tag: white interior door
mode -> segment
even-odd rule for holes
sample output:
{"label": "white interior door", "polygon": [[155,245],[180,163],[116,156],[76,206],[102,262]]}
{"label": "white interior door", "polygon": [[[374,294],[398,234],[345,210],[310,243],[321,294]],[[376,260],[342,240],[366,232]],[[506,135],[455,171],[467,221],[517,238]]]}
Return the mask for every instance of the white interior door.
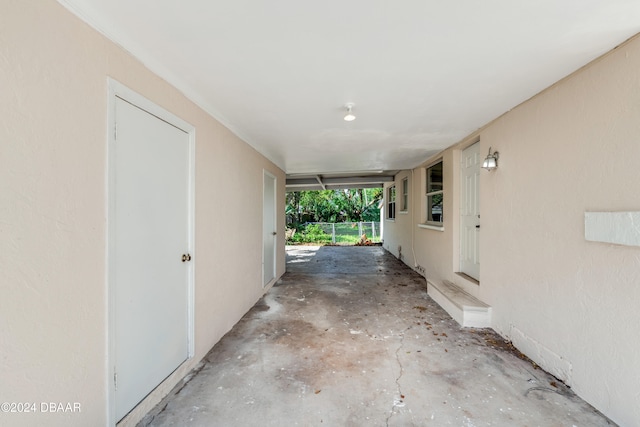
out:
{"label": "white interior door", "polygon": [[461,244],[460,271],[480,281],[480,263],[479,242],[480,222],[479,199],[479,178],[481,162],[479,150],[479,143],[475,143],[462,152],[461,167],[461,216],[460,220],[461,226]]}
{"label": "white interior door", "polygon": [[190,171],[189,134],[124,100],[116,97],[115,106],[116,135],[111,147],[111,181],[109,226],[110,230],[110,250],[109,256],[112,303],[111,311],[113,332],[111,336],[114,357],[115,407],[116,420],[120,420],[189,356],[189,256],[183,258],[189,251],[189,177]]}
{"label": "white interior door", "polygon": [[268,285],[275,277],[275,264],[276,242],[277,229],[276,222],[276,178],[268,172],[264,171],[263,186],[263,286]]}

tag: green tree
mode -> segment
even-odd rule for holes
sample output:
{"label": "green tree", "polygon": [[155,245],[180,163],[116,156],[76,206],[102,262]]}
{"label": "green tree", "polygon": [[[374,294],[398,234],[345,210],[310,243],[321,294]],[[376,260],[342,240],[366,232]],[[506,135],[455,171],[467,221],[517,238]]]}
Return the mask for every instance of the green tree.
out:
{"label": "green tree", "polygon": [[383,191],[380,187],[372,189],[355,189],[289,192],[286,196],[286,206],[287,222],[295,227],[306,222],[338,222],[361,221],[374,221],[379,219],[378,203],[382,199]]}

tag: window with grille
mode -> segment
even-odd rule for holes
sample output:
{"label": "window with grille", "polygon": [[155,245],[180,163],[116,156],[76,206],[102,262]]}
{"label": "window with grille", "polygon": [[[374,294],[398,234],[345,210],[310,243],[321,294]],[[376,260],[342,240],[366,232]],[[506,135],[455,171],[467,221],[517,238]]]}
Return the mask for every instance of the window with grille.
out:
{"label": "window with grille", "polygon": [[395,185],[393,186],[388,188],[387,201],[387,219],[395,219],[396,197],[396,190]]}
{"label": "window with grille", "polygon": [[441,226],[443,222],[443,164],[441,160],[439,162],[426,169],[426,224]]}

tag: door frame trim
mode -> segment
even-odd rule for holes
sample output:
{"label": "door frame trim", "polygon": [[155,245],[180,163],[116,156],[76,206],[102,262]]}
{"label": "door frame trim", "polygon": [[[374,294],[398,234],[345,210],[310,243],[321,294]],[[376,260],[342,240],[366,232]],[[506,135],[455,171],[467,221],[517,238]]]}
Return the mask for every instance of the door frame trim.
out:
{"label": "door frame trim", "polygon": [[187,284],[188,318],[188,357],[180,366],[191,361],[195,353],[195,291],[195,264],[197,260],[195,252],[195,127],[114,79],[107,77],[107,84],[108,91],[107,102],[106,174],[106,198],[105,202],[106,234],[105,262],[106,268],[106,310],[107,316],[105,337],[107,353],[105,370],[107,391],[106,395],[107,419],[107,426],[115,426],[117,422],[115,408],[115,386],[114,382],[115,372],[115,339],[113,335],[115,328],[115,302],[114,287],[112,280],[114,276],[110,259],[114,249],[114,244],[112,225],[109,220],[114,217],[113,204],[115,198],[114,171],[115,165],[114,150],[116,130],[116,117],[115,110],[117,98],[130,103],[188,134],[189,143],[188,210],[188,250],[192,257],[188,270]]}
{"label": "door frame trim", "polygon": [[264,198],[265,180],[267,176],[273,179],[273,184],[274,188],[273,195],[273,199],[274,210],[273,215],[275,228],[277,229],[277,177],[266,169],[263,169],[263,190],[262,194],[263,200],[263,229],[262,262],[262,288],[265,289],[272,284],[277,276],[277,237],[274,238],[273,263],[273,278],[269,282],[265,283],[265,273],[264,240],[265,234],[264,225]]}
{"label": "door frame trim", "polygon": [[[458,203],[458,216],[457,220],[458,224],[458,235],[456,236],[457,242],[457,260],[455,260],[456,266],[455,272],[468,276],[473,281],[477,282],[476,285],[480,284],[480,277],[475,278],[462,270],[462,251],[463,247],[462,242],[463,229],[462,218],[462,199],[466,193],[463,188],[464,184],[464,180],[463,176],[464,172],[464,151],[468,149],[474,145],[478,144],[478,151],[480,154],[480,137],[473,139],[471,143],[460,148],[459,154],[459,158],[457,162],[458,168],[459,183],[457,187],[459,191],[457,199]],[[477,196],[479,201],[480,193],[479,188]]]}

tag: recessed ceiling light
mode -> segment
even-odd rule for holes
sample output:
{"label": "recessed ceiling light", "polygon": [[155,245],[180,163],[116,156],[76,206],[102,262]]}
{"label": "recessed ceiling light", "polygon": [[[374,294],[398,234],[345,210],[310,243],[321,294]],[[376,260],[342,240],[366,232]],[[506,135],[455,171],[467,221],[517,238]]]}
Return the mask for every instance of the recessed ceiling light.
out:
{"label": "recessed ceiling light", "polygon": [[344,117],[344,120],[347,121],[352,121],[356,119],[356,116],[352,113],[352,109],[354,105],[353,103],[349,103],[345,106],[347,109],[347,113]]}

